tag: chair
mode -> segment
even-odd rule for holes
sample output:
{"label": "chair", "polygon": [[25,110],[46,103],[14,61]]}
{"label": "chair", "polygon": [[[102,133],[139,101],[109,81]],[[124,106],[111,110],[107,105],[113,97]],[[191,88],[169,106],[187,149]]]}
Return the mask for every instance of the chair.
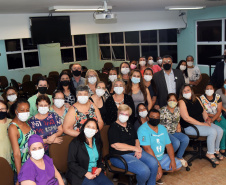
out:
{"label": "chair", "polygon": [[29,82],[31,79],[30,75],[26,74],[26,76],[25,74],[22,80],[22,84],[25,82]]}
{"label": "chair", "polygon": [[[109,154],[109,148],[108,135],[108,131],[110,126],[109,125],[105,125],[100,132],[103,144],[103,148],[102,152],[105,163],[106,166],[109,172],[116,174],[121,174],[125,175],[129,177],[129,185],[131,185],[133,184],[132,179],[135,175],[134,173],[128,171],[128,166],[126,161],[119,155],[113,155]],[[125,166],[125,170],[116,167],[111,164],[110,159],[112,157],[117,158],[121,160]]]}
{"label": "chair", "polygon": [[43,76],[41,75],[43,74],[38,73],[36,73],[32,75],[32,82],[35,84],[37,84],[38,79]]}
{"label": "chair", "polygon": [[0,89],[2,93],[7,86],[8,88],[8,79],[4,76],[0,76]]}
{"label": "chair", "polygon": [[24,82],[22,85],[23,92],[26,97],[27,98],[28,98],[35,94],[37,90],[34,83],[31,81],[27,81],[28,82]]}
{"label": "chair", "polygon": [[104,73],[108,74],[111,68],[112,69],[114,67],[112,63],[110,62],[106,62],[108,63],[105,63],[103,68],[102,69],[102,73]]}
{"label": "chair", "polygon": [[198,85],[199,86],[193,86],[194,93],[199,95],[199,94],[203,95],[201,94],[205,94],[205,88],[208,83],[209,83],[210,79],[209,75],[208,75],[204,73],[200,74],[202,75],[202,79]]}
{"label": "chair", "polygon": [[20,89],[19,85],[17,81],[13,79],[11,79],[11,83],[14,88],[18,91],[20,90]]}
{"label": "chair", "polygon": [[51,75],[55,76],[59,76],[59,72],[55,71],[51,71],[51,73],[50,71],[48,76],[53,76]]}
{"label": "chair", "polygon": [[10,165],[6,159],[2,157],[0,157],[0,184],[3,185],[14,185],[14,179],[13,181],[14,175],[14,173]]}
{"label": "chair", "polygon": [[48,95],[49,93],[51,96],[56,89],[57,85],[56,86],[57,82],[56,79],[55,79],[52,77],[48,77],[47,79],[49,86],[47,92]]}

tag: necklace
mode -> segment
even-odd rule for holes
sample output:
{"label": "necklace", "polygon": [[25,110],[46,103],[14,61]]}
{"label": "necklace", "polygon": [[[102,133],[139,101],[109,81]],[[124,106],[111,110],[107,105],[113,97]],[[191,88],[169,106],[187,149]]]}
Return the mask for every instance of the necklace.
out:
{"label": "necklace", "polygon": [[123,104],[124,100],[124,99],[120,102],[116,102],[115,100],[115,104],[118,106],[122,104]]}

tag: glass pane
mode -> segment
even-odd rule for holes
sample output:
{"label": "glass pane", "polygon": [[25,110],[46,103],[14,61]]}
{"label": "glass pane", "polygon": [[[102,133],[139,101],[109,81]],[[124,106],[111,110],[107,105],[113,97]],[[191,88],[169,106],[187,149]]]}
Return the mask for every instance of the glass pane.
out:
{"label": "glass pane", "polygon": [[162,30],[159,30],[159,42],[166,42],[164,43],[173,42],[177,42],[177,29],[166,29]]}
{"label": "glass pane", "polygon": [[62,41],[60,41],[60,46],[63,47],[72,46],[72,37],[69,39],[62,39]]}
{"label": "glass pane", "polygon": [[139,32],[138,31],[134,31],[132,32],[125,32],[125,42],[128,43],[139,43]]}
{"label": "glass pane", "polygon": [[140,56],[140,53],[139,46],[126,46],[126,60],[130,61],[133,60],[138,60]]}
{"label": "glass pane", "polygon": [[8,69],[14,69],[23,68],[22,56],[21,53],[17,53],[19,54],[7,54]]}
{"label": "glass pane", "polygon": [[163,57],[165,55],[171,55],[173,58],[173,63],[177,63],[177,45],[161,45],[160,48],[160,56]]}
{"label": "glass pane", "polygon": [[213,21],[201,21],[197,22],[197,40],[200,41],[221,41],[222,39],[222,21],[220,20],[215,20]]}
{"label": "glass pane", "polygon": [[76,46],[79,45],[86,45],[86,39],[85,35],[74,35],[74,43]]}
{"label": "glass pane", "polygon": [[147,58],[150,56],[152,56],[154,59],[155,62],[157,58],[157,46],[142,46],[142,56],[145,56]]}
{"label": "glass pane", "polygon": [[61,49],[61,53],[62,63],[64,63],[73,62],[74,60],[73,53],[73,49],[71,48],[69,49]]}
{"label": "glass pane", "polygon": [[99,44],[110,44],[109,33],[101,33],[103,34],[99,34]]}
{"label": "glass pane", "polygon": [[37,49],[37,45],[35,43],[34,45],[31,38],[24,38],[23,40],[22,38],[23,48],[25,50],[30,50]]}
{"label": "glass pane", "polygon": [[206,65],[210,64],[214,65],[217,63],[215,62],[221,61],[221,59],[211,58],[210,57],[222,55],[221,50],[221,45],[198,45],[197,50],[198,48],[198,64],[206,64]]}
{"label": "glass pane", "polygon": [[6,52],[11,51],[21,51],[20,40],[21,39],[12,39],[8,40],[5,40],[5,42]]}
{"label": "glass pane", "polygon": [[123,33],[121,32],[117,32],[119,33],[111,33],[111,42],[114,44],[118,44],[123,43]]}
{"label": "glass pane", "polygon": [[141,43],[157,43],[157,30],[151,30],[149,31],[141,31]]}
{"label": "glass pane", "polygon": [[79,48],[75,48],[75,51],[76,61],[80,61],[87,60],[87,54],[86,47],[83,47]]}
{"label": "glass pane", "polygon": [[115,60],[125,60],[124,51],[124,46],[112,46],[112,59]]}
{"label": "glass pane", "polygon": [[24,53],[25,61],[25,67],[30,67],[39,66],[39,61],[38,52],[31,52],[27,53]]}
{"label": "glass pane", "polygon": [[111,46],[100,46],[100,52],[101,60],[111,60],[110,47]]}

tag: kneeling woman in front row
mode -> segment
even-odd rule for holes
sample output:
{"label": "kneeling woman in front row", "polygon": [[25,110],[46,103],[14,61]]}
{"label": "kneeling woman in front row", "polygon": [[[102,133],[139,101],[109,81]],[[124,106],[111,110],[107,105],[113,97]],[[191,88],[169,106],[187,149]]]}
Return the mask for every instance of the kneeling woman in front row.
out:
{"label": "kneeling woman in front row", "polygon": [[102,167],[104,167],[101,161],[102,159],[102,143],[99,131],[98,123],[95,119],[91,118],[92,119],[87,119],[87,121],[83,124],[81,128],[80,133],[77,137],[73,139],[69,146],[68,157],[68,169],[67,176],[68,180],[71,184],[82,185],[87,185],[85,184],[94,185],[113,185],[113,183],[106,177],[102,171]]}

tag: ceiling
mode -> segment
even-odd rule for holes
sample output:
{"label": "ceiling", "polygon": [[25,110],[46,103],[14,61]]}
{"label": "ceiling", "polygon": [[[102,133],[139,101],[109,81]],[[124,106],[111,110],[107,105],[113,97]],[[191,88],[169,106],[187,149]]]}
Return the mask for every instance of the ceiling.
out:
{"label": "ceiling", "polygon": [[[118,12],[141,11],[157,11],[164,10],[166,6],[197,6],[203,6],[209,7],[226,5],[226,0],[110,0],[108,3],[109,6],[113,6],[113,12]],[[0,0],[0,14],[33,13],[48,13],[48,7],[53,6],[98,6],[102,6],[103,4],[102,0]]]}

